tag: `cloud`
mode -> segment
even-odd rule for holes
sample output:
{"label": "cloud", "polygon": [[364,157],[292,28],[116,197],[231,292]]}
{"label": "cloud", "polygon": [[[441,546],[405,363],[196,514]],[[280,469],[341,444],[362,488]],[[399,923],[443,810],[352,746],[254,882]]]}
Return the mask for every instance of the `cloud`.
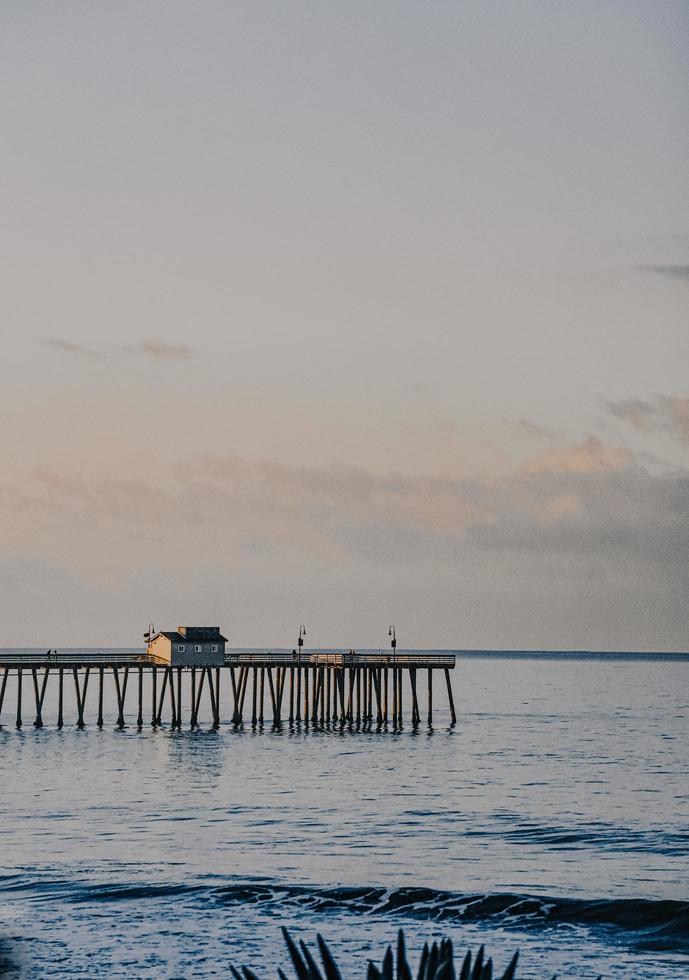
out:
{"label": "cloud", "polygon": [[660,396],[652,402],[632,399],[609,403],[608,408],[612,415],[624,421],[638,431],[644,432],[659,431],[667,432],[684,445],[689,445],[689,398],[670,396]]}
{"label": "cloud", "polygon": [[[185,344],[153,340],[146,340],[137,344],[122,346],[119,350],[143,355],[149,358],[166,361],[191,359],[193,350]],[[66,353],[79,355],[91,358],[104,358],[110,356],[110,353],[60,338],[49,338],[44,341],[44,345]]]}
{"label": "cloud", "polygon": [[561,434],[554,429],[536,424],[524,419],[519,419],[514,424],[516,428],[535,438],[544,439],[551,441],[556,441],[561,438]]}
{"label": "cloud", "polygon": [[689,264],[659,264],[657,265],[645,265],[639,266],[640,271],[654,273],[669,279],[683,281],[689,283]]}
{"label": "cloud", "polygon": [[623,556],[634,562],[657,561],[660,569],[673,566],[689,545],[689,472],[651,475],[625,447],[607,445],[593,435],[578,443],[541,454],[513,474],[495,479],[450,479],[427,474],[381,474],[358,468],[339,466],[308,468],[270,460],[254,461],[235,456],[214,457],[181,464],[155,476],[159,483],[110,477],[90,482],[39,469],[19,489],[0,497],[32,535],[36,526],[57,528],[60,534],[91,528],[88,539],[100,556],[109,548],[126,550],[125,543],[141,535],[156,545],[156,560],[165,561],[176,554],[253,555],[295,555],[345,567],[355,557],[372,563],[429,561],[450,564],[461,561],[468,545],[483,552],[502,549],[532,555],[584,556],[603,561]]}
{"label": "cloud", "polygon": [[44,344],[53,349],[61,351],[65,353],[74,354],[91,358],[97,358],[105,356],[95,349],[61,338],[54,337],[45,340]]}
{"label": "cloud", "polygon": [[679,649],[685,641],[683,599],[689,586],[689,470],[649,472],[628,449],[592,437],[551,449],[505,477],[453,479],[426,473],[384,473],[341,465],[306,467],[227,454],[189,460],[132,476],[78,474],[41,468],[0,485],[0,534],[6,553],[47,561],[110,595],[135,575],[140,606],[159,577],[168,575],[178,595],[196,594],[195,581],[210,575],[218,594],[245,595],[261,610],[289,593],[295,605],[312,604],[349,624],[348,603],[363,603],[375,620],[381,599],[420,617],[431,607],[447,627],[446,643],[456,642],[451,633],[470,622],[484,645],[498,628],[506,646],[522,642],[541,643],[602,646],[620,643],[650,649],[667,642]]}
{"label": "cloud", "polygon": [[525,467],[527,473],[588,473],[623,469],[632,463],[632,455],[626,447],[605,445],[599,437],[590,435],[581,443],[557,449],[552,449],[530,460]]}
{"label": "cloud", "polygon": [[140,353],[148,357],[160,360],[171,360],[190,359],[192,355],[192,349],[185,344],[181,343],[173,344],[162,341],[156,341],[151,340],[142,342],[135,346],[126,349]]}

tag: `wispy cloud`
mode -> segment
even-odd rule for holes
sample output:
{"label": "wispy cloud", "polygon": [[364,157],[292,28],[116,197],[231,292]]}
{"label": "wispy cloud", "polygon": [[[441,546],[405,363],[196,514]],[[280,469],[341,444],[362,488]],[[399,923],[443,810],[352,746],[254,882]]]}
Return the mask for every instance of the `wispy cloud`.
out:
{"label": "wispy cloud", "polygon": [[660,396],[652,402],[635,399],[630,399],[609,403],[608,407],[611,414],[625,422],[640,432],[666,431],[684,445],[689,445],[689,398],[670,396]]}
{"label": "wispy cloud", "polygon": [[656,265],[645,265],[639,266],[640,271],[657,274],[669,279],[683,281],[689,283],[689,264],[658,264]]}
{"label": "wispy cloud", "polygon": [[[137,354],[153,359],[161,361],[188,360],[193,356],[192,350],[188,345],[181,343],[172,343],[156,340],[144,340],[137,344],[125,345],[115,349],[115,353],[120,352],[125,352]],[[63,338],[47,338],[43,343],[47,346],[65,353],[92,358],[104,358],[112,356],[114,350],[92,348]]]}
{"label": "wispy cloud", "polygon": [[75,342],[62,338],[54,337],[45,339],[43,343],[47,346],[51,348],[65,353],[92,358],[97,358],[105,356],[97,350]]}
{"label": "wispy cloud", "polygon": [[140,353],[151,358],[161,360],[177,360],[190,359],[192,356],[192,351],[190,347],[182,343],[170,343],[162,341],[150,340],[146,340],[137,345],[126,348],[130,351]]}
{"label": "wispy cloud", "polygon": [[561,438],[561,434],[554,429],[537,424],[525,419],[519,419],[515,424],[516,427],[527,434],[538,439],[544,439],[550,441],[555,441]]}

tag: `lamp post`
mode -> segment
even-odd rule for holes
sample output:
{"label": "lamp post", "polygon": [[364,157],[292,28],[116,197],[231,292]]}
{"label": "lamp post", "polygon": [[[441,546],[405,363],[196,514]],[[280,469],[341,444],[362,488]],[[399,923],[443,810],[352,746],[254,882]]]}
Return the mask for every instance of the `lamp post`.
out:
{"label": "lamp post", "polygon": [[147,650],[150,646],[151,640],[155,632],[154,623],[149,623],[148,627],[148,631],[144,635],[144,639],[146,640]]}
{"label": "lamp post", "polygon": [[306,634],[306,630],[304,625],[300,625],[299,629],[298,642],[298,653],[299,657],[298,662],[300,662],[301,654],[302,649],[304,644],[304,637]]}

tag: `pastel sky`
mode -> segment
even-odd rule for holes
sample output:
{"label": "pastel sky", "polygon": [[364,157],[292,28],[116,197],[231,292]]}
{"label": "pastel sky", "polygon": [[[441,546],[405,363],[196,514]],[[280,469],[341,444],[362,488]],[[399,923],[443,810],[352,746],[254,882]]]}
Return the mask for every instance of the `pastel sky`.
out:
{"label": "pastel sky", "polygon": [[314,0],[97,0],[63,3],[6,0],[0,13],[1,210],[0,601],[4,646],[137,645],[145,624],[220,623],[234,645],[293,645],[301,622],[312,645],[379,646],[394,622],[401,647],[687,650],[689,646],[689,10],[684,2],[621,0],[318,2]]}

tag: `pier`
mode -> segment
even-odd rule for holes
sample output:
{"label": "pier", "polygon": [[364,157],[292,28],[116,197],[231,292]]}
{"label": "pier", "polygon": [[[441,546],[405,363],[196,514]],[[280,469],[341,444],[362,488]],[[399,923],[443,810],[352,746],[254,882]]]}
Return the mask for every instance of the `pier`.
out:
{"label": "pier", "polygon": [[[455,655],[417,652],[306,652],[301,646],[299,652],[230,651],[222,653],[222,665],[177,666],[158,661],[149,654],[68,653],[64,654],[0,653],[0,727],[32,725],[39,729],[52,722],[61,730],[65,724],[104,726],[104,707],[112,707],[116,727],[165,727],[171,730],[228,724],[236,728],[277,729],[285,725],[312,729],[401,730],[406,724],[416,729],[423,724],[433,728],[436,694],[442,697],[443,718],[455,725],[456,715],[450,673],[455,666]],[[51,704],[51,718],[47,717],[47,704]]]}

